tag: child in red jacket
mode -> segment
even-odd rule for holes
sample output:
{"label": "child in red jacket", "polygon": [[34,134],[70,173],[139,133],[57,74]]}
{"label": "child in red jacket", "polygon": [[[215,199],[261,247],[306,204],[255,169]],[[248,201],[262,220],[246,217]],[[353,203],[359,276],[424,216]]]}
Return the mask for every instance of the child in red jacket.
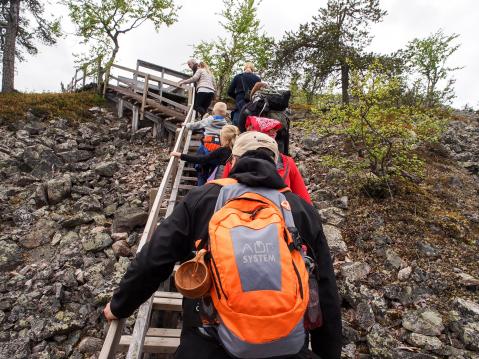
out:
{"label": "child in red jacket", "polygon": [[[302,177],[292,157],[280,153],[280,157],[277,164],[277,169],[278,173],[283,179],[286,185],[290,188],[292,192],[298,195],[311,205],[312,202]],[[246,127],[247,131],[258,131],[267,134],[271,137],[275,138],[277,131],[281,129],[282,125],[278,120],[253,116],[248,116],[246,120]],[[223,177],[224,178],[228,177],[231,170],[231,164],[229,161],[224,168]]]}

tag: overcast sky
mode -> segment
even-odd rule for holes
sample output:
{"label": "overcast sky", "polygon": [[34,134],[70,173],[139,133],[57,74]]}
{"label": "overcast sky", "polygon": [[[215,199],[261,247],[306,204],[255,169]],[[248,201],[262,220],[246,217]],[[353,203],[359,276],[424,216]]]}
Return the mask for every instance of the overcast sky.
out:
{"label": "overcast sky", "polygon": [[[381,0],[381,5],[388,13],[383,22],[372,26],[374,38],[369,50],[384,53],[390,53],[404,46],[409,41],[416,37],[423,38],[442,27],[447,34],[456,33],[460,35],[458,42],[463,44],[450,60],[450,66],[465,66],[462,70],[457,71],[454,76],[457,80],[455,85],[457,97],[453,104],[457,107],[462,107],[466,104],[479,107],[479,45],[477,25],[477,18],[479,14],[479,0]],[[151,25],[147,24],[120,38],[120,49],[116,62],[125,66],[134,67],[138,58],[179,70],[184,69],[186,59],[192,54],[192,45],[202,40],[211,40],[217,37],[221,30],[217,13],[221,10],[222,0],[177,0],[176,3],[182,6],[179,15],[179,21],[170,27],[163,27],[157,34]],[[80,52],[82,48],[79,44],[79,40],[72,35],[73,29],[65,9],[57,5],[54,10],[55,14],[63,16],[63,28],[70,34],[52,47],[40,47],[40,53],[17,66],[16,88],[25,91],[59,91],[61,81],[68,83],[74,72],[74,53]],[[281,38],[285,31],[298,29],[299,24],[307,22],[317,13],[318,8],[326,4],[326,0],[263,0],[259,10],[259,17],[265,31],[277,39]]]}

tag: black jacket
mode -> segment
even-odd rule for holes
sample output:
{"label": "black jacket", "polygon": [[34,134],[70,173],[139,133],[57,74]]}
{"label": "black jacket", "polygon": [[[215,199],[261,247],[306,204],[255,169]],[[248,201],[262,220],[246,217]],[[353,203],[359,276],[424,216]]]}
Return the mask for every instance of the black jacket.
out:
{"label": "black jacket", "polygon": [[231,156],[232,150],[228,147],[221,147],[205,155],[199,155],[181,154],[181,160],[183,160],[192,163],[214,167],[221,165],[225,165],[228,160]]}
{"label": "black jacket", "polygon": [[[111,301],[111,309],[114,315],[120,318],[128,317],[158,289],[159,284],[170,276],[176,262],[190,258],[196,240],[206,238],[208,231],[208,223],[212,215],[221,186],[214,184],[207,184],[201,187],[193,188],[177,206],[171,215],[161,223],[150,240],[131,263]],[[295,194],[289,192],[284,194],[290,204],[295,224],[300,234],[312,247],[319,262],[319,294],[324,322],[323,326],[311,332],[313,351],[324,359],[340,359],[341,345],[341,323],[340,304],[329,249],[322,228],[320,219],[316,210]],[[262,158],[261,154],[253,157],[243,156],[234,167],[230,176],[249,186],[260,186],[279,189],[285,186],[283,181],[277,173],[273,163]],[[190,302],[185,300],[183,329],[195,324],[190,320],[194,306]]]}
{"label": "black jacket", "polygon": [[[234,99],[237,104],[243,102],[246,91],[251,90],[257,82],[261,81],[260,77],[253,73],[249,72],[245,72],[236,75],[233,79],[229,87],[227,92],[228,96]],[[237,109],[240,110],[240,108]]]}

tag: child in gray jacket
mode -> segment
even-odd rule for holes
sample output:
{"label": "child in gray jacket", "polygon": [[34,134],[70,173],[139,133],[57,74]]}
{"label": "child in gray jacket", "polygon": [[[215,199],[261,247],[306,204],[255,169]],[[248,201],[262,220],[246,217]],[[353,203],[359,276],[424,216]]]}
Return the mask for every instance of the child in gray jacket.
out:
{"label": "child in gray jacket", "polygon": [[190,123],[186,124],[187,129],[195,130],[204,129],[204,137],[202,141],[204,146],[206,150],[210,152],[215,150],[221,146],[220,141],[220,132],[223,127],[228,124],[225,118],[226,114],[227,107],[224,102],[217,102],[213,108],[212,115],[208,117],[197,122]]}

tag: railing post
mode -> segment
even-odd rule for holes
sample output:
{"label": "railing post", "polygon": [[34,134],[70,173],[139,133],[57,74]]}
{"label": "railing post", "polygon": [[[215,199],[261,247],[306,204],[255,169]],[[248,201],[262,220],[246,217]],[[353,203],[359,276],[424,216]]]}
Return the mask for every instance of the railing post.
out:
{"label": "railing post", "polygon": [[193,92],[194,88],[192,87],[190,87],[188,91],[188,106],[191,106],[192,104]]}
{"label": "railing post", "polygon": [[113,359],[115,355],[117,347],[119,343],[121,338],[122,332],[126,319],[116,320],[111,322],[104,342],[100,353],[98,359]]}
{"label": "railing post", "polygon": [[101,62],[102,58],[99,56],[97,60],[97,90],[99,94],[101,90],[102,70],[101,67]]}
{"label": "railing post", "polygon": [[87,65],[84,65],[83,68],[83,72],[82,87],[84,88],[86,83],[87,69]]}
{"label": "railing post", "polygon": [[146,74],[145,79],[143,91],[143,95],[141,107],[140,116],[140,121],[143,121],[146,102],[149,88],[149,74]]}
{"label": "railing post", "polygon": [[78,68],[75,72],[74,79],[74,89],[76,89],[77,84],[77,80]]}
{"label": "railing post", "polygon": [[161,80],[159,84],[160,86],[160,91],[159,96],[160,94],[160,104],[162,100],[163,88],[163,82],[165,71],[163,67],[161,74]]}
{"label": "railing post", "polygon": [[124,101],[123,98],[119,98],[117,106],[118,106],[117,111],[118,118],[120,118],[120,120],[123,116],[124,105]]}
{"label": "railing post", "polygon": [[105,97],[107,89],[109,83],[109,79],[111,67],[111,64],[110,67],[109,65],[105,74],[105,77],[103,91],[103,97]]}
{"label": "railing post", "polygon": [[138,120],[139,116],[138,111],[138,106],[134,105],[132,111],[132,134],[134,134],[138,129],[139,125]]}
{"label": "railing post", "polygon": [[137,60],[136,67],[136,71],[133,75],[133,79],[135,84],[134,85],[135,87],[134,92],[136,93],[138,92],[137,87],[138,76],[137,73],[139,70],[139,60]]}

